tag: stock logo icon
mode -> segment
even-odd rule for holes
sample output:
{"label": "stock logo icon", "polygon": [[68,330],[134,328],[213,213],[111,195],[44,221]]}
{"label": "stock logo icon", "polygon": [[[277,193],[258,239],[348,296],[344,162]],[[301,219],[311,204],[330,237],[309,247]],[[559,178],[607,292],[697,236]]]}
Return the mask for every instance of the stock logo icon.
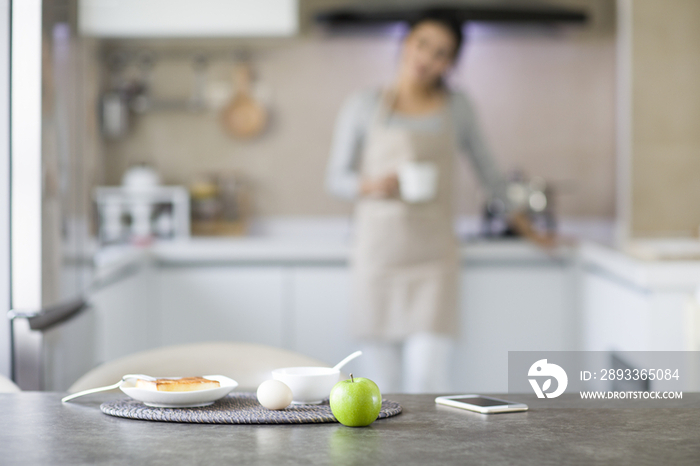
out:
{"label": "stock logo icon", "polygon": [[[540,378],[547,377],[540,388],[540,386],[537,379],[531,378],[528,379],[538,398],[556,398],[564,392],[568,384],[568,377],[563,368],[558,365],[547,362],[547,359],[542,359],[535,362],[530,368],[528,372],[528,377],[538,377]],[[551,392],[547,392],[550,388],[552,384],[552,378],[556,379],[557,383],[556,390]]]}

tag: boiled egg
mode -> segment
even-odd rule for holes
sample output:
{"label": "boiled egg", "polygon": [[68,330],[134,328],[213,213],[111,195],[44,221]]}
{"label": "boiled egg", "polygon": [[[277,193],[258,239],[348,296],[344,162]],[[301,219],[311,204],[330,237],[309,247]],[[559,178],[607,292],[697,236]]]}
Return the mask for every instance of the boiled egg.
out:
{"label": "boiled egg", "polygon": [[293,398],[291,389],[283,382],[276,380],[267,380],[260,384],[257,390],[257,398],[260,404],[266,408],[272,410],[280,410],[289,406]]}

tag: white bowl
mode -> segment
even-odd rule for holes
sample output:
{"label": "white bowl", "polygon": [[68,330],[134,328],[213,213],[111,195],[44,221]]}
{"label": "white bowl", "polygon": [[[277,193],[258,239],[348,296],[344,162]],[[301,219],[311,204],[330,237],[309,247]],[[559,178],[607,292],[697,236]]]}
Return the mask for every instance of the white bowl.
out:
{"label": "white bowl", "polygon": [[340,371],[329,367],[291,367],[272,370],[272,375],[273,379],[278,380],[286,384],[292,390],[294,404],[316,404],[321,403],[323,399],[328,398],[331,390],[340,378]]}

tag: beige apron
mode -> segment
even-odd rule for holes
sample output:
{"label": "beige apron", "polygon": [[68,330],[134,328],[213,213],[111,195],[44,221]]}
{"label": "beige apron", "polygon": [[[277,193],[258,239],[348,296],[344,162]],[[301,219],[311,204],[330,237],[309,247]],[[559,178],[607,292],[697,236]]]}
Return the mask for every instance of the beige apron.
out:
{"label": "beige apron", "polygon": [[448,103],[441,110],[442,125],[439,131],[421,131],[386,125],[393,103],[393,93],[384,93],[369,129],[361,160],[360,171],[362,177],[374,178],[397,172],[402,163],[409,161],[422,161],[434,163],[438,169],[438,189],[435,198],[427,202],[411,204],[398,198],[382,199],[365,197],[358,201],[355,211],[356,235],[352,257],[355,309],[352,319],[354,337],[397,341],[417,332],[431,332],[455,336],[457,329],[457,313],[458,247],[453,228],[452,185],[456,147]]}

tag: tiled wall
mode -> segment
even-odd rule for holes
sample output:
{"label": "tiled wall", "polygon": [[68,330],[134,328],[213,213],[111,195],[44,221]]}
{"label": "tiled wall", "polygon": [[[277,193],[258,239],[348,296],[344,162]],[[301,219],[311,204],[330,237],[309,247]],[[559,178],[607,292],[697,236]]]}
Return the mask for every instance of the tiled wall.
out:
{"label": "tiled wall", "polygon": [[[222,131],[218,112],[155,112],[135,117],[130,135],[126,139],[105,144],[105,181],[116,184],[129,163],[145,160],[155,165],[169,184],[187,184],[199,173],[239,170],[254,182],[257,214],[289,216],[345,215],[350,206],[327,195],[322,185],[335,116],[344,98],[357,89],[385,85],[391,81],[398,56],[399,39],[394,35],[327,35],[315,32],[293,40],[272,42],[252,49],[251,58],[260,81],[268,91],[272,122],[266,134],[252,142],[234,141]],[[451,80],[456,87],[469,91],[477,105],[484,130],[499,164],[506,170],[518,168],[551,181],[558,192],[558,209],[561,215],[607,217],[614,216],[615,141],[614,104],[615,43],[613,30],[594,31],[572,27],[549,29],[509,29],[478,26],[470,30],[470,41]],[[162,96],[187,95],[192,77],[187,60],[160,60],[153,74],[154,91]],[[459,193],[462,213],[476,213],[480,207],[480,191],[472,176],[466,173]],[[231,62],[225,58],[215,61],[208,72],[213,81],[229,82]],[[218,42],[211,44],[211,50],[233,51],[241,45]],[[143,48],[154,44],[111,42],[109,47]],[[162,41],[155,46],[165,49],[188,47],[187,43]]]}

